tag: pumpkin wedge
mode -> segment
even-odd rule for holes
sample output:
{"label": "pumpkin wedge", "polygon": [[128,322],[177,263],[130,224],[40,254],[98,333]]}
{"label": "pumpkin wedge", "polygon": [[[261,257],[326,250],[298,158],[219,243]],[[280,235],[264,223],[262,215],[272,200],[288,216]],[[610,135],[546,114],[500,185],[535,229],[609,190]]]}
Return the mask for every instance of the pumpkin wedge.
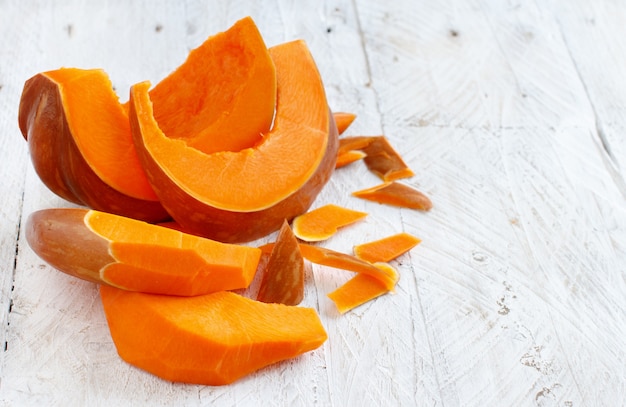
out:
{"label": "pumpkin wedge", "polygon": [[[256,146],[238,151],[224,151],[207,154],[189,146],[184,140],[171,138],[162,131],[154,115],[148,82],[138,83],[131,88],[130,115],[131,128],[140,159],[157,194],[163,205],[184,230],[223,242],[242,242],[254,240],[279,229],[285,219],[290,220],[308,209],[333,172],[337,153],[338,136],[334,119],[328,107],[324,88],[315,63],[305,43],[299,40],[272,47],[269,51],[275,65],[277,80],[277,103],[273,127]],[[202,97],[202,89],[198,88],[198,97]]]}
{"label": "pumpkin wedge", "polygon": [[185,62],[155,86],[150,92],[155,118],[163,132],[170,138],[183,139],[187,145],[206,153],[221,151],[238,151],[252,146],[261,141],[261,135],[269,131],[273,120],[276,98],[276,77],[274,64],[257,26],[250,17],[244,17],[227,30],[210,37],[201,45],[190,52]]}
{"label": "pumpkin wedge", "polygon": [[231,289],[246,288],[253,280],[261,253],[260,249],[246,246],[225,244],[136,220],[98,211],[69,208],[38,210],[29,216],[26,225],[26,238],[31,247],[41,258],[60,271],[85,280],[134,291],[184,296],[190,296]]}
{"label": "pumpkin wedge", "polygon": [[165,220],[170,217],[159,202],[136,155],[130,129],[127,113],[120,103],[105,72],[97,69],[87,70],[72,68],[63,68],[38,74],[26,81],[20,101],[18,119],[20,130],[27,141],[33,166],[43,183],[52,191],[66,200],[100,210],[149,221]]}
{"label": "pumpkin wedge", "polygon": [[100,293],[111,336],[121,358],[131,364],[166,380],[177,382],[208,385],[223,385],[231,383],[257,370],[280,361],[294,357],[317,348],[328,338],[315,309],[258,302],[231,292],[224,291],[196,297],[177,297],[131,292],[101,285]]}

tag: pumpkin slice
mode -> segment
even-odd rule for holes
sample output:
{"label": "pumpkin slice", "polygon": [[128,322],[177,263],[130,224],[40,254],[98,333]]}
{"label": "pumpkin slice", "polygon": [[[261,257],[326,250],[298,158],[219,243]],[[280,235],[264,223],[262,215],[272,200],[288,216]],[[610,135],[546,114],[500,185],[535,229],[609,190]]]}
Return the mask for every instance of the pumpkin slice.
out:
{"label": "pumpkin slice", "polygon": [[420,239],[410,234],[402,232],[373,241],[357,245],[353,249],[356,256],[368,262],[388,262],[396,258],[410,250],[421,242]]}
{"label": "pumpkin slice", "polygon": [[126,362],[168,381],[207,385],[223,385],[231,383],[253,372],[277,362],[297,356],[317,348],[325,342],[327,335],[315,310],[308,308],[261,303],[227,291],[192,297],[179,297],[130,292],[101,285],[100,294],[111,336],[121,358]]}
{"label": "pumpkin slice", "polygon": [[334,112],[333,114],[339,135],[343,134],[348,127],[349,127],[356,118],[356,114],[347,112]]}
{"label": "pumpkin slice", "polygon": [[380,296],[389,292],[388,288],[377,279],[367,274],[359,273],[335,290],[327,295],[334,303],[341,315]]}
{"label": "pumpkin slice", "polygon": [[118,287],[133,291],[185,296],[191,296],[213,292],[247,287],[253,279],[261,253],[260,249],[246,246],[225,244],[124,217],[91,210],[63,208],[36,211],[29,216],[26,225],[26,238],[32,249],[44,260],[57,269],[75,277],[94,282]]}
{"label": "pumpkin slice", "polygon": [[304,296],[304,260],[298,246],[298,242],[287,222],[285,221],[279,232],[277,239],[273,247],[267,264],[263,271],[263,276],[258,293],[257,300],[268,303],[281,303],[287,305],[296,305],[300,303]]}
{"label": "pumpkin slice", "polygon": [[298,216],[293,219],[293,229],[294,233],[299,239],[310,242],[317,241],[321,241],[329,238],[335,234],[339,228],[353,223],[366,217],[368,213],[353,210],[332,204],[328,204]]}
{"label": "pumpkin slice", "polygon": [[364,161],[369,170],[376,174],[385,182],[389,182],[403,178],[413,177],[414,173],[406,164],[398,153],[391,145],[385,136],[375,136],[372,140],[363,150],[366,154]]}
{"label": "pumpkin slice", "polygon": [[167,137],[184,140],[187,145],[206,153],[221,151],[238,151],[252,146],[261,141],[261,135],[269,131],[273,120],[276,98],[276,76],[274,64],[257,26],[250,17],[245,17],[225,31],[208,38],[203,44],[190,52],[185,62],[150,91],[150,98],[153,104],[154,116],[161,129]]}
{"label": "pumpkin slice", "polygon": [[347,165],[364,158],[367,155],[363,151],[355,150],[351,150],[344,152],[339,152],[336,161],[335,168],[341,168]]}
{"label": "pumpkin slice", "polygon": [[394,181],[381,184],[373,187],[351,193],[351,195],[364,199],[384,204],[401,207],[427,211],[432,208],[432,202],[425,194],[409,186]]}
{"label": "pumpkin slice", "polygon": [[[333,172],[336,158],[338,139],[335,123],[329,110],[321,77],[304,41],[294,41],[273,47],[269,50],[276,68],[277,82],[277,96],[276,113],[272,128],[255,147],[236,152],[228,151],[206,154],[187,145],[184,140],[167,137],[155,119],[148,91],[150,85],[146,81],[131,88],[130,109],[131,128],[140,158],[153,186],[163,205],[184,230],[224,242],[242,242],[254,240],[279,229],[284,219],[290,220],[308,209]],[[196,97],[202,97],[203,91],[199,86]]]}
{"label": "pumpkin slice", "polygon": [[170,217],[159,202],[136,155],[126,112],[120,103],[105,72],[101,70],[84,70],[70,67],[38,74],[28,80],[25,84],[20,103],[18,120],[21,131],[28,144],[33,165],[40,178],[49,189],[64,199],[100,210],[149,221],[165,220]]}

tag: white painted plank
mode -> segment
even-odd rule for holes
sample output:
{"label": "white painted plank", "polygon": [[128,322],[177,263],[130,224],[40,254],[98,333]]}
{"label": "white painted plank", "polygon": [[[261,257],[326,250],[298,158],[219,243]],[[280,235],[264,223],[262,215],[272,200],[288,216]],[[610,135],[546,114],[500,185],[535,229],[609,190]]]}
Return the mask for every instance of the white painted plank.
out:
{"label": "white painted plank", "polygon": [[[619,188],[613,181],[595,139],[595,118],[582,83],[554,17],[531,4],[488,2],[405,3],[393,2],[358,4],[374,89],[380,103],[384,131],[408,153],[419,174],[413,182],[436,198],[435,207],[429,217],[402,221],[427,232],[421,248],[415,296],[411,303],[424,328],[436,385],[428,394],[436,393],[443,405],[611,404],[624,399],[624,362],[626,355],[623,339],[626,310],[623,275],[625,218]],[[586,363],[597,358],[592,368]]]}

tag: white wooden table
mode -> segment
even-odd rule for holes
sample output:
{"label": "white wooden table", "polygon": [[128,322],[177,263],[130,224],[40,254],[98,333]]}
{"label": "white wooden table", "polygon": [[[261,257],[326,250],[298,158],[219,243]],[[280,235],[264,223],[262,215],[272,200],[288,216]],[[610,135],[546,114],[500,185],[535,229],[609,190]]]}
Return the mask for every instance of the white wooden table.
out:
{"label": "white wooden table", "polygon": [[[251,1],[68,1],[0,0],[0,347],[0,402],[5,406],[192,405],[368,406],[373,405],[478,406],[621,406],[626,401],[626,4],[620,0],[531,0]],[[423,239],[423,243],[394,263],[402,275],[397,291],[340,317],[326,294],[349,277],[336,270],[313,266],[303,304],[317,308],[330,337],[322,348],[294,360],[270,367],[227,387],[208,387],[167,383],[120,361],[109,336],[96,286],[70,278],[46,266],[27,246],[19,226],[31,211],[69,205],[43,187],[30,165],[27,147],[17,127],[17,109],[23,82],[36,73],[64,66],[106,69],[124,101],[131,84],[147,79],[156,82],[180,64],[190,49],[247,14],[255,19],[268,45],[298,38],[307,40],[325,81],[331,108],[359,114],[348,134],[386,134],[417,174],[407,182],[428,194],[436,206],[428,213],[389,208],[353,198],[348,193],[379,182],[360,164],[338,171],[314,205],[331,202],[369,212],[368,219],[325,242],[326,247],[349,252],[353,244],[404,230]]]}

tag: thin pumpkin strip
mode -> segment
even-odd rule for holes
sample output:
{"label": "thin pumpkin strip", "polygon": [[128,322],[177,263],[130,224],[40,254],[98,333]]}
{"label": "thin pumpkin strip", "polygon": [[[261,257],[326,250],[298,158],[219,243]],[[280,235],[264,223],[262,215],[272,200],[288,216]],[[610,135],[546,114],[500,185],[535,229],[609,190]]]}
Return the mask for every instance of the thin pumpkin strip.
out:
{"label": "thin pumpkin strip", "polygon": [[231,383],[257,370],[283,360],[289,359],[317,348],[325,342],[327,335],[315,310],[311,308],[287,306],[282,304],[267,304],[227,291],[192,297],[180,297],[130,292],[106,286],[100,286],[100,295],[112,339],[121,358],[130,364],[168,381],[207,385],[223,385]]}
{"label": "thin pumpkin strip", "polygon": [[299,239],[310,242],[321,241],[329,238],[335,234],[339,228],[346,226],[366,217],[367,213],[353,210],[332,204],[327,204],[298,216],[294,218],[292,224],[294,233]]}
{"label": "thin pumpkin strip", "polygon": [[388,182],[394,181],[398,179],[412,177],[414,173],[403,160],[400,155],[391,145],[385,136],[377,136],[362,150],[368,155],[363,159],[368,169],[380,177],[383,181]]}
{"label": "thin pumpkin strip", "polygon": [[367,274],[359,273],[353,277],[344,284],[332,292],[326,295],[334,302],[341,315],[355,308],[389,292],[389,290],[377,279]]}
{"label": "thin pumpkin strip", "polygon": [[352,193],[353,196],[364,199],[384,204],[401,207],[426,211],[430,210],[433,206],[431,200],[423,193],[409,186],[393,181],[395,182],[387,182],[370,188],[357,191]]}
{"label": "thin pumpkin strip", "polygon": [[399,278],[397,271],[392,267],[383,263],[377,263],[373,264],[362,260],[354,256],[329,249],[304,243],[300,243],[299,247],[303,257],[313,263],[358,273],[367,274],[381,282],[387,290],[393,290]]}
{"label": "thin pumpkin strip", "polygon": [[339,138],[339,142],[338,155],[349,151],[358,150],[362,151],[370,144],[375,140],[377,136],[352,136],[348,137]]}
{"label": "thin pumpkin strip", "polygon": [[304,260],[300,251],[297,240],[286,220],[278,233],[277,239],[272,249],[268,262],[262,271],[263,275],[256,300],[267,303],[279,303],[287,305],[298,305],[302,300],[304,296]]}
{"label": "thin pumpkin strip", "polygon": [[334,112],[333,115],[337,128],[339,136],[346,131],[346,130],[352,123],[356,118],[356,114],[347,112]]}
{"label": "thin pumpkin strip", "polygon": [[336,159],[335,169],[341,168],[347,165],[364,158],[367,155],[363,151],[357,150],[349,150],[349,151],[338,153],[337,160]]}
{"label": "thin pumpkin strip", "polygon": [[410,250],[421,242],[420,239],[410,234],[403,232],[365,243],[354,246],[354,253],[357,257],[369,262],[388,262],[396,258]]}

